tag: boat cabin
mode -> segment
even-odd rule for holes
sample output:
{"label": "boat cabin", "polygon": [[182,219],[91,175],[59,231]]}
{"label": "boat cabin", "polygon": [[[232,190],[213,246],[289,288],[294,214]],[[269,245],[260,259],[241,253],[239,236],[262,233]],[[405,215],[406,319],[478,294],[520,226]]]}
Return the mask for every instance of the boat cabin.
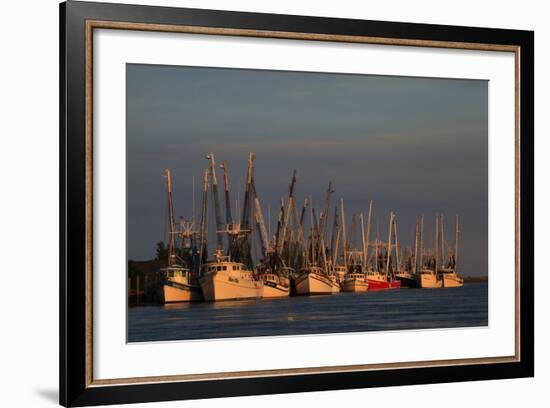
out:
{"label": "boat cabin", "polygon": [[215,264],[207,266],[207,272],[234,271],[245,271],[247,270],[245,266],[243,264],[231,262],[221,262],[223,263],[216,262]]}
{"label": "boat cabin", "polygon": [[187,269],[179,265],[171,265],[171,266],[164,268],[160,270],[163,275],[166,279],[175,278],[188,278],[190,271]]}
{"label": "boat cabin", "polygon": [[363,280],[365,279],[365,274],[361,273],[349,273],[346,275],[346,279],[350,280],[354,279],[358,279]]}

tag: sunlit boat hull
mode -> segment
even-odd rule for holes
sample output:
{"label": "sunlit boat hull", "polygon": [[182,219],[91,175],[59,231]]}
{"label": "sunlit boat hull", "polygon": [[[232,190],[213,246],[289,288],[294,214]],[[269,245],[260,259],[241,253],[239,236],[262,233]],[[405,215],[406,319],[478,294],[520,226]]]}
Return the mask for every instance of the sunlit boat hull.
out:
{"label": "sunlit boat hull", "polygon": [[391,281],[381,281],[368,279],[368,283],[369,291],[373,291],[391,289],[397,289],[401,287],[401,283],[399,280]]}
{"label": "sunlit boat hull", "polygon": [[443,288],[462,287],[463,285],[463,280],[458,274],[454,273],[447,273],[443,274]]}
{"label": "sunlit boat hull", "polygon": [[365,292],[369,289],[369,285],[368,282],[363,279],[351,278],[353,279],[345,279],[343,283],[342,290],[344,292]]}
{"label": "sunlit boat hull", "polygon": [[333,293],[333,285],[329,278],[325,276],[315,273],[303,273],[297,278],[296,283],[296,295],[327,295]]}
{"label": "sunlit boat hull", "polygon": [[164,282],[162,285],[161,295],[161,299],[162,303],[188,302],[197,301],[203,301],[203,296],[202,291],[200,286],[196,285],[191,285],[174,282]]}
{"label": "sunlit boat hull", "polygon": [[237,273],[230,271],[218,271],[214,272],[210,272],[200,278],[200,283],[205,301],[237,300],[244,299],[255,299],[262,298],[263,294],[263,282],[252,279],[244,279]]}
{"label": "sunlit boat hull", "polygon": [[263,298],[275,298],[288,297],[290,292],[290,287],[283,285],[277,283],[269,280],[263,282]]}
{"label": "sunlit boat hull", "polygon": [[419,286],[422,288],[442,288],[443,286],[443,280],[438,277],[434,274],[430,273],[422,273],[420,276],[419,282]]}

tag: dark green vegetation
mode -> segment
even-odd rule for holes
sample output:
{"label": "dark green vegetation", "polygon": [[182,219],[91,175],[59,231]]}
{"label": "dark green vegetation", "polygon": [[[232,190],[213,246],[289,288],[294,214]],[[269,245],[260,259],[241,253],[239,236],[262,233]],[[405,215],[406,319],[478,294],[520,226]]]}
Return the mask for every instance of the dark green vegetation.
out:
{"label": "dark green vegetation", "polygon": [[159,269],[165,265],[166,261],[161,260],[142,261],[134,261],[130,260],[128,263],[128,283],[127,287],[128,297],[128,306],[134,306],[140,304],[148,304],[159,303],[160,300],[158,295],[159,281]]}

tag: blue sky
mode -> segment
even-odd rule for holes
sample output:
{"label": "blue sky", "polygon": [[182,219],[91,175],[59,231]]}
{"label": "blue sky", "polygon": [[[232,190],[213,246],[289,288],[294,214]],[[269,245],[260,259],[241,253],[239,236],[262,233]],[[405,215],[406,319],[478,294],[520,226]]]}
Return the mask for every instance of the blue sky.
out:
{"label": "blue sky", "polygon": [[344,198],[348,223],[353,213],[367,212],[369,199],[374,200],[374,236],[378,228],[383,239],[389,211],[397,212],[400,245],[411,245],[416,216],[425,214],[427,242],[432,238],[435,212],[445,214],[447,240],[454,240],[454,214],[460,215],[462,235],[460,258],[462,273],[466,275],[487,275],[488,147],[488,81],[231,69],[185,67],[127,64],[127,165],[128,199],[128,257],[137,261],[154,257],[155,242],[166,239],[166,205],[163,174],[165,167],[172,170],[176,215],[191,216],[193,175],[197,181],[197,205],[200,205],[200,181],[207,162],[204,156],[212,150],[218,162],[227,160],[234,201],[239,189],[242,200],[248,151],[256,153],[255,178],[265,217],[270,204],[273,225],[279,198],[286,195],[292,171],[297,170],[296,190],[299,204],[308,195],[319,211],[329,180],[334,184],[334,199]]}

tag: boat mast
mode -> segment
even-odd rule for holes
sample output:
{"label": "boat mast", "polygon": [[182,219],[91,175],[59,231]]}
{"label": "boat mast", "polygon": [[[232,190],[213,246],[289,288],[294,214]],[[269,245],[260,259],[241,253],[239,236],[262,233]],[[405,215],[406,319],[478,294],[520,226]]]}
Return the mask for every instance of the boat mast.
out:
{"label": "boat mast", "polygon": [[424,245],[424,215],[421,216],[420,236],[420,251],[419,268],[421,273],[424,267],[424,262],[423,258],[424,250],[423,243]]}
{"label": "boat mast", "polygon": [[301,234],[300,238],[302,249],[302,258],[306,260],[307,260],[307,249],[305,244],[304,246],[304,221],[306,217],[306,214],[307,208],[309,204],[309,198],[307,197],[305,198],[304,199],[304,205],[302,208],[302,214],[300,214],[300,227],[298,230],[298,234]]}
{"label": "boat mast", "polygon": [[256,223],[258,227],[260,234],[259,235],[262,247],[262,251],[264,258],[268,256],[271,252],[270,244],[262,210],[260,204],[259,198],[256,191],[254,181],[252,184],[252,189],[254,197],[255,209],[255,213]]}
{"label": "boat mast", "polygon": [[324,241],[325,237],[326,226],[327,224],[329,211],[330,209],[330,204],[332,193],[334,193],[332,182],[329,182],[328,188],[326,193],[325,202],[325,206],[323,211],[320,217],[320,233],[322,236]]}
{"label": "boat mast", "polygon": [[336,256],[337,258],[336,249],[336,237],[338,233],[338,204],[334,209],[334,221],[332,225],[332,229],[330,237],[330,257],[331,265],[333,269],[336,267]]}
{"label": "boat mast", "polygon": [[284,199],[281,195],[280,201],[279,212],[277,224],[277,228],[275,234],[275,238],[274,247],[276,256],[280,255],[277,251],[278,245],[280,238],[284,216]]}
{"label": "boat mast", "polygon": [[315,238],[315,230],[314,211],[312,206],[310,209],[310,227],[311,247],[311,259],[312,265],[316,265],[316,256],[315,251],[316,253]]}
{"label": "boat mast", "polygon": [[302,241],[303,255],[303,259],[308,260],[307,255],[307,251],[308,249],[306,244],[305,246],[304,225],[307,209],[309,207],[310,199],[309,197],[305,197],[302,211],[300,219],[300,228],[302,232]]}
{"label": "boat mast", "polygon": [[416,222],[415,229],[415,237],[414,256],[414,273],[417,274],[418,272],[418,236],[419,232],[418,217]]}
{"label": "boat mast", "polygon": [[167,247],[168,255],[168,265],[174,264],[175,259],[175,233],[174,216],[172,196],[171,183],[171,173],[169,169],[166,169],[165,172],[166,186],[168,206],[168,243]]}
{"label": "boat mast", "polygon": [[195,180],[195,176],[193,174],[192,179],[192,218],[191,225],[192,229],[191,238],[191,249],[193,269],[196,273],[195,268],[198,262],[197,255],[198,255],[197,240],[197,233],[198,233],[196,221],[196,204],[195,200],[196,194],[195,188],[196,188]]}
{"label": "boat mast", "polygon": [[300,220],[298,208],[296,204],[297,204],[297,200],[295,198],[294,202],[292,215],[293,221],[293,231],[295,232],[296,236],[296,237],[293,242],[298,243],[299,243],[302,237],[303,233],[301,229],[301,225],[299,224]]}
{"label": "boat mast", "polygon": [[395,247],[396,261],[396,270],[399,271],[400,260],[399,253],[399,248],[397,230],[397,223],[395,217],[394,218],[393,224],[394,234]]}
{"label": "boat mast", "polygon": [[458,215],[456,215],[455,220],[455,246],[454,261],[454,265],[455,273],[458,273],[458,261],[457,263],[458,258],[459,238],[460,233],[459,226],[459,219]]}
{"label": "boat mast", "polygon": [[363,252],[362,261],[362,271],[364,274],[366,270],[367,254],[367,245],[366,241],[365,232],[364,217],[362,212],[360,215],[361,230],[362,246],[363,249],[362,254]]}
{"label": "boat mast", "polygon": [[326,254],[326,248],[323,235],[320,228],[319,224],[320,222],[319,217],[317,217],[315,209],[311,209],[313,210],[313,215],[315,222],[315,227],[317,238],[317,246],[319,254],[318,253],[319,260],[323,262],[323,269],[328,273],[328,264]]}
{"label": "boat mast", "polygon": [[438,272],[439,258],[439,216],[440,215],[436,214],[436,221],[435,242],[435,274],[437,277]]}
{"label": "boat mast", "polygon": [[216,250],[223,250],[223,237],[221,234],[222,229],[223,231],[223,226],[220,208],[219,197],[218,193],[216,172],[214,155],[211,151],[206,157],[210,163],[210,175],[212,182],[211,188],[214,201],[216,224]]}
{"label": "boat mast", "polygon": [[253,267],[253,263],[251,249],[251,244],[249,236],[252,232],[252,228],[250,228],[251,216],[254,210],[253,207],[252,188],[255,155],[250,151],[248,157],[245,195],[242,204],[242,215],[241,219],[239,239],[234,252],[232,255],[237,261],[243,263],[249,268]]}
{"label": "boat mast", "polygon": [[352,265],[355,263],[354,254],[355,246],[356,224],[356,214],[352,214],[352,218],[350,228],[348,239],[348,248],[347,246],[349,260],[348,264]]}
{"label": "boat mast", "polygon": [[446,251],[445,245],[444,224],[444,216],[442,213],[440,216],[440,223],[441,225],[440,230],[441,250],[441,268],[444,269],[445,267]]}
{"label": "boat mast", "polygon": [[207,252],[208,248],[207,242],[208,220],[207,221],[208,209],[208,169],[205,169],[204,173],[203,184],[203,193],[201,215],[200,238],[200,254],[199,261],[197,264],[197,271],[200,275],[202,263],[207,261]]}
{"label": "boat mast", "polygon": [[224,169],[223,170],[224,178],[225,204],[226,204],[226,222],[229,227],[233,224],[231,210],[230,192],[229,187],[229,182],[227,165],[226,161],[224,161],[220,164],[220,168]]}
{"label": "boat mast", "polygon": [[281,229],[280,233],[277,238],[276,246],[276,250],[279,257],[282,257],[289,221],[290,215],[293,210],[294,200],[294,188],[296,181],[296,170],[294,170],[289,188],[289,194],[286,211],[285,213],[283,203],[283,216]]}
{"label": "boat mast", "polygon": [[192,222],[195,227],[196,217],[196,212],[195,193],[195,177],[193,174],[192,179]]}
{"label": "boat mast", "polygon": [[342,247],[344,263],[344,267],[346,268],[346,273],[347,271],[347,248],[346,229],[345,214],[344,205],[344,201],[342,197],[340,201],[341,209],[342,233]]}
{"label": "boat mast", "polygon": [[369,256],[368,258],[369,252],[370,240],[371,226],[371,222],[372,208],[373,202],[371,199],[369,202],[368,216],[367,231],[365,250],[365,266],[366,268],[369,261]]}
{"label": "boat mast", "polygon": [[251,191],[250,193],[251,188],[253,172],[254,154],[251,152],[249,152],[247,168],[247,179],[246,183],[245,196],[243,202],[243,207],[241,220],[243,228],[248,230],[249,225],[250,197]]}
{"label": "boat mast", "polygon": [[332,230],[331,243],[331,249],[330,249],[332,265],[333,269],[335,269],[337,262],[338,247],[340,234],[340,230],[338,220],[339,217],[338,212],[338,206],[335,206],[334,221]]}
{"label": "boat mast", "polygon": [[388,276],[390,271],[389,270],[391,256],[391,252],[392,232],[393,219],[394,215],[393,212],[390,212],[389,228],[388,235],[387,253],[386,268],[386,279]]}

